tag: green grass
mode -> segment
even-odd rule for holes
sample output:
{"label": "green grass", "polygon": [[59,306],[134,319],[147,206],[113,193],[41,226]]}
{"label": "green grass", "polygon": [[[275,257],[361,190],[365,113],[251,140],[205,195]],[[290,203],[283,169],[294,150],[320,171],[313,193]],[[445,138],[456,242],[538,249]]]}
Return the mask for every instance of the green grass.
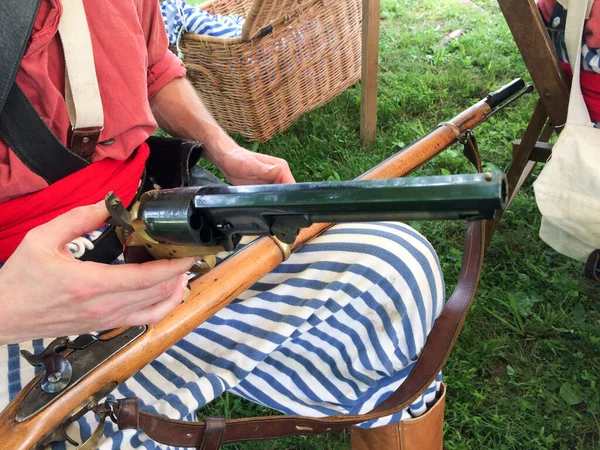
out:
{"label": "green grass", "polygon": [[[537,236],[540,219],[529,182],[509,209],[486,255],[483,275],[477,296],[460,337],[443,373],[448,389],[444,445],[449,449],[600,449],[600,357],[600,319],[599,288],[582,279],[582,266],[550,250]],[[517,77],[529,77],[503,18],[494,0],[475,0],[476,8],[455,0],[382,0],[382,14],[378,135],[377,144],[365,149],[359,141],[360,89],[357,85],[326,105],[300,119],[289,131],[274,137],[270,142],[258,145],[238,140],[249,148],[286,158],[299,181],[351,179],[485,96],[489,92]],[[476,130],[487,170],[505,170],[510,162],[511,142],[522,135],[537,99],[534,93]],[[418,223],[419,228],[437,248],[450,291],[457,278],[464,224]],[[324,436],[230,445],[228,449],[349,449],[347,432]],[[231,395],[224,395],[201,412],[241,417],[271,412]],[[467,172],[469,168],[458,147],[448,150],[418,171],[422,175]],[[460,28],[466,33],[445,46],[439,44],[446,34]]]}

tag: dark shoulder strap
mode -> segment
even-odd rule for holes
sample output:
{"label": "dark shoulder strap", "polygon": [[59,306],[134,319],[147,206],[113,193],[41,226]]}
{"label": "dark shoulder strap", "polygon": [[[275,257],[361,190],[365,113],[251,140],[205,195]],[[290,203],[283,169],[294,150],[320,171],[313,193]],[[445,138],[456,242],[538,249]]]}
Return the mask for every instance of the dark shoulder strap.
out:
{"label": "dark shoulder strap", "polygon": [[65,147],[51,131],[19,87],[14,83],[6,102],[4,109],[0,113],[0,136],[4,139],[11,149],[30,170],[43,178],[49,185],[73,173],[86,167],[89,163]]}
{"label": "dark shoulder strap", "polygon": [[28,168],[51,184],[87,166],[89,163],[66,148],[50,130],[14,80],[28,42],[41,0],[2,0],[0,4],[0,62],[0,136],[4,139],[11,149]]}
{"label": "dark shoulder strap", "polygon": [[2,0],[0,19],[0,61],[3,61],[0,65],[0,111],[2,111],[7,97],[12,86],[19,66],[25,51],[41,2],[41,0]]}

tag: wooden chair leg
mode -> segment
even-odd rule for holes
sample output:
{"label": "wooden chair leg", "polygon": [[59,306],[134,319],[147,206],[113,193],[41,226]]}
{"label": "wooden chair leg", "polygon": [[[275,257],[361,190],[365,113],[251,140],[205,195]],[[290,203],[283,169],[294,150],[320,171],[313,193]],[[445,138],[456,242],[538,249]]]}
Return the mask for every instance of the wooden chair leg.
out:
{"label": "wooden chair leg", "polygon": [[[529,160],[515,186],[511,196],[508,201],[508,205],[510,205],[521,188],[533,172],[538,162],[545,163],[550,156],[552,145],[547,143],[551,137],[555,130],[554,126],[549,122],[548,122],[535,146],[529,156]],[[519,140],[519,146],[516,151],[518,152],[521,140]]]}
{"label": "wooden chair leg", "polygon": [[[558,57],[550,40],[541,16],[534,0],[498,0],[499,5],[510,29],[513,37],[540,97],[535,109],[531,120],[516,152],[507,173],[508,183],[508,196],[509,202],[513,200],[516,194],[534,169],[536,163],[531,160],[531,154],[538,141],[543,142],[547,141],[553,133],[553,127],[548,125],[548,117],[553,124],[560,126],[564,124],[566,120],[568,101],[568,90],[563,71],[559,63]],[[488,245],[503,215],[499,214],[495,220],[489,222],[486,231],[486,245]]]}
{"label": "wooden chair leg", "polygon": [[565,76],[559,63],[558,57],[550,40],[541,16],[534,0],[497,0],[524,62],[549,116],[554,124],[558,126],[565,124],[567,112],[569,92],[565,81]]}
{"label": "wooden chair leg", "polygon": [[[531,119],[522,139],[518,150],[514,153],[512,161],[507,172],[508,195],[508,199],[512,200],[515,194],[524,181],[521,181],[523,175],[530,162],[530,155],[537,142],[542,136],[543,130],[547,130],[548,116],[544,105],[541,100],[537,104]],[[488,246],[495,231],[503,216],[503,213],[499,213],[494,221],[488,221],[486,228],[486,247]]]}

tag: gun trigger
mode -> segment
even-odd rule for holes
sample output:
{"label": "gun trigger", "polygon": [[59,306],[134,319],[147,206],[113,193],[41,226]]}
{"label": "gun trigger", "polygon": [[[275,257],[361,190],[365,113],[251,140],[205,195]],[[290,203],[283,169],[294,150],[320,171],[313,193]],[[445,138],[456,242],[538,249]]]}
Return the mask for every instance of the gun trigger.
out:
{"label": "gun trigger", "polygon": [[59,428],[59,432],[63,441],[67,441],[70,444],[74,446],[79,446],[79,443],[70,437],[67,433],[65,429],[65,425],[61,424]]}
{"label": "gun trigger", "polygon": [[45,437],[35,448],[44,448],[55,442],[67,442],[73,446],[78,447],[79,443],[71,438],[66,432],[64,423],[62,423],[57,427],[55,428],[53,432]]}

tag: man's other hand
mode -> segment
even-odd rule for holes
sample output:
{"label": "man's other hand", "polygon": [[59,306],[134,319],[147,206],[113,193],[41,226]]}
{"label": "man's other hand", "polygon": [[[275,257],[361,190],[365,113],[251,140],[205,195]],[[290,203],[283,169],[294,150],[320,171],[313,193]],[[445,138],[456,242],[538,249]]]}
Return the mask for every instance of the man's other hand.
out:
{"label": "man's other hand", "polygon": [[72,256],[65,245],[75,238],[100,227],[109,216],[102,202],[95,205],[77,208],[29,232],[21,244],[0,271],[0,344],[16,343],[35,338],[73,335],[125,326],[133,326],[158,322],[182,301],[187,280],[186,273],[194,263],[194,258],[154,261],[142,264],[110,265],[79,261]]}
{"label": "man's other hand", "polygon": [[235,185],[279,184],[284,183],[294,183],[295,181],[288,164],[284,159],[258,153],[234,145],[229,149],[219,152],[218,157],[214,158],[215,164],[228,181]]}

